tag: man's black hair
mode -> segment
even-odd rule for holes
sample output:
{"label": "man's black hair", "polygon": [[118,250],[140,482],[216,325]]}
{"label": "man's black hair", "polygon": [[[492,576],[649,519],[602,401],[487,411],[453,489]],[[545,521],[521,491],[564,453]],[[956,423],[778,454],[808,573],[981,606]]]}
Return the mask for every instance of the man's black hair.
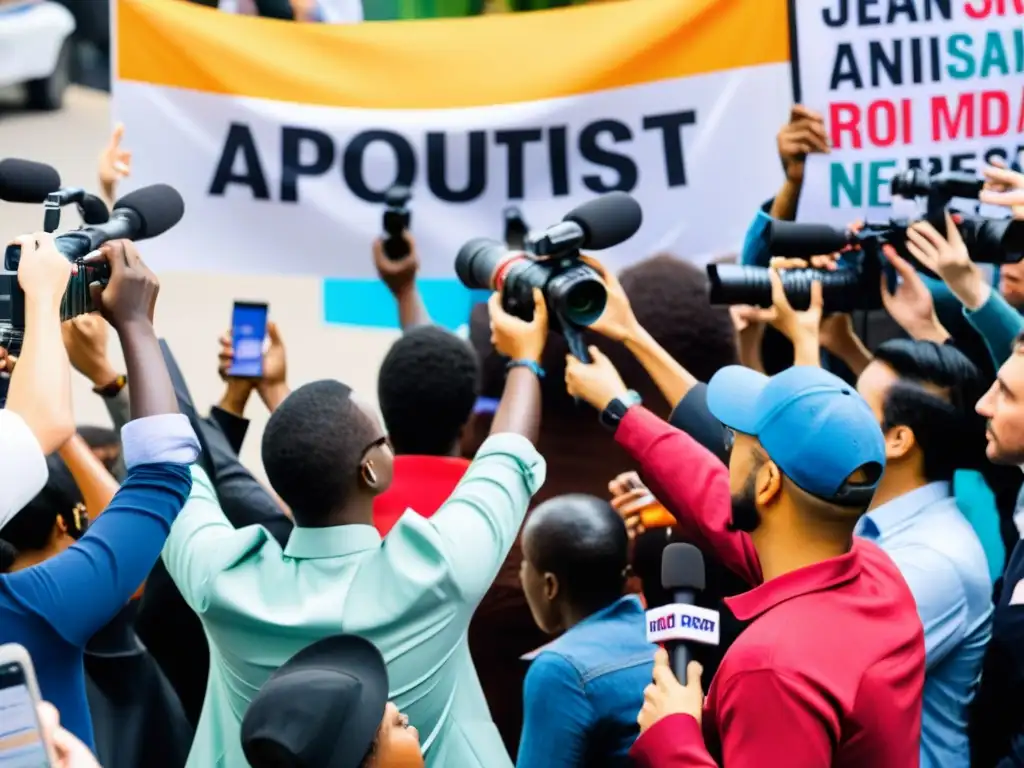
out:
{"label": "man's black hair", "polygon": [[[703,269],[669,254],[661,254],[639,262],[622,271],[619,278],[638,322],[670,355],[701,381],[707,382],[720,368],[738,362],[734,331],[727,307],[712,306],[709,301],[707,275]],[[551,333],[541,360],[547,376],[541,382],[546,421],[560,414],[575,414],[578,418],[593,419],[593,413],[579,407],[565,391],[564,376],[567,346],[562,335]],[[488,397],[501,397],[505,375],[505,360],[495,353],[491,347],[487,308],[485,304],[476,306],[471,314],[470,339],[481,361],[481,393]],[[623,346],[592,332],[586,332],[586,343],[595,345],[611,359],[628,386],[638,391],[648,403],[661,400],[656,388],[641,366]]]}
{"label": "man's black hair", "polygon": [[91,449],[120,445],[120,438],[118,432],[111,428],[92,425],[82,425],[77,427],[77,431],[79,435]]}
{"label": "man's black hair", "polygon": [[357,483],[361,461],[366,450],[380,436],[376,427],[353,399],[350,387],[333,380],[321,380],[306,384],[293,391],[277,408],[268,421],[262,440],[262,461],[272,487],[291,510],[298,525],[316,527],[332,524],[328,516],[344,507]]}
{"label": "man's black hair", "polygon": [[[887,391],[883,405],[883,432],[900,425],[910,427],[922,451],[924,476],[927,481],[950,481],[958,468],[979,468],[984,461],[984,420],[975,413],[974,406],[987,389],[980,370],[962,353],[953,346],[926,341],[898,339],[885,342],[875,351],[875,359],[888,365],[901,379]],[[925,389],[925,384],[945,389],[949,396],[944,397]]]}
{"label": "man's black hair", "polygon": [[555,574],[567,599],[576,606],[592,611],[605,607],[621,597],[627,575],[628,555],[628,537],[624,522],[608,501],[586,494],[568,494],[550,499],[533,510],[524,527],[524,539],[528,538],[531,563],[540,573],[549,572]]}
{"label": "man's black hair", "polygon": [[63,518],[69,531],[75,531],[77,526],[74,517],[75,506],[83,502],[83,498],[67,466],[56,453],[46,458],[49,476],[43,489],[0,530],[0,535],[18,551],[32,552],[44,549],[49,542],[58,517]]}
{"label": "man's black hair", "polygon": [[479,368],[475,353],[467,342],[444,329],[431,324],[411,329],[393,344],[382,363],[378,376],[378,398],[385,425],[396,454],[447,456],[455,446],[460,433],[470,416],[478,393]]}

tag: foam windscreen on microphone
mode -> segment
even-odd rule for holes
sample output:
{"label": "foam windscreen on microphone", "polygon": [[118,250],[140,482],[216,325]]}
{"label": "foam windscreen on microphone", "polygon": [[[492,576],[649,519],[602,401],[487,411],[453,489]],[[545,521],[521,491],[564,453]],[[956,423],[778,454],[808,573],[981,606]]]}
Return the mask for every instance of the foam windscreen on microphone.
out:
{"label": "foam windscreen on microphone", "polygon": [[141,220],[141,228],[133,240],[141,240],[159,236],[177,224],[183,216],[185,208],[184,202],[177,190],[167,184],[154,184],[131,192],[116,203],[114,207],[114,216],[118,210],[132,210]]}
{"label": "foam windscreen on microphone", "polygon": [[639,229],[642,223],[642,209],[636,200],[624,192],[616,191],[604,195],[579,206],[567,214],[562,221],[572,221],[582,228],[586,237],[582,247],[586,249],[601,250],[621,243],[633,236]]}
{"label": "foam windscreen on microphone", "polygon": [[0,161],[0,200],[17,203],[43,203],[49,194],[61,188],[61,179],[59,173],[49,165],[21,159],[9,158]]}
{"label": "foam windscreen on microphone", "polygon": [[681,543],[671,543],[663,549],[661,578],[663,588],[668,591],[684,590],[703,591],[705,587],[705,567],[703,555],[699,549],[691,544]]}

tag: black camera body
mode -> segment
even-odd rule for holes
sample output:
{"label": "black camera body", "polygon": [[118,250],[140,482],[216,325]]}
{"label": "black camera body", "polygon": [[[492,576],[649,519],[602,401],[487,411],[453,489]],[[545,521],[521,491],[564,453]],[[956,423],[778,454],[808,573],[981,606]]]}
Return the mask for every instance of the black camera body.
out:
{"label": "black camera body", "polygon": [[409,229],[411,222],[411,212],[408,207],[412,192],[406,187],[397,185],[390,188],[385,194],[386,209],[383,215],[382,227],[386,236],[383,242],[383,249],[386,256],[392,260],[400,260],[409,254],[409,248],[404,236],[405,231]]}
{"label": "black camera body", "polygon": [[574,357],[590,362],[581,331],[597,320],[603,312],[607,301],[607,291],[601,274],[580,258],[580,249],[601,250],[625,241],[638,231],[642,222],[642,209],[633,198],[623,192],[613,192],[581,205],[533,239],[525,236],[522,249],[511,249],[506,243],[486,238],[476,238],[468,242],[459,250],[455,262],[455,270],[461,282],[468,288],[499,291],[504,311],[527,321],[532,319],[534,306],[533,291],[538,288],[543,294],[548,311],[549,329],[562,332]]}
{"label": "black camera body", "polygon": [[[839,229],[829,225],[774,221],[768,226],[769,249],[772,255],[803,258],[844,250],[843,265],[837,272],[812,269],[783,271],[781,275],[787,297],[796,309],[809,306],[810,284],[816,279],[822,282],[825,312],[877,309],[881,307],[880,275],[886,275],[890,291],[895,289],[896,275],[882,254],[882,247],[889,246],[926,276],[937,277],[927,267],[919,263],[907,247],[907,231],[914,221],[906,218],[891,218],[888,222],[870,223],[855,231]],[[891,180],[891,191],[894,196],[925,199],[925,219],[945,237],[947,208],[954,197],[977,199],[984,181],[967,173],[946,173],[930,176],[920,169],[908,169]],[[957,213],[955,219],[957,229],[974,262],[994,264],[1015,263],[1024,258],[1024,221],[997,219]],[[767,270],[763,267],[731,265],[708,265],[712,304],[747,304],[771,306],[771,293]]]}
{"label": "black camera body", "polygon": [[[72,232],[54,239],[58,251],[68,259],[72,266],[72,271],[61,303],[60,314],[62,321],[96,310],[89,286],[94,283],[105,285],[111,275],[107,262],[86,263],[80,255],[82,244],[76,240],[76,233]],[[21,256],[21,247],[13,244],[7,246],[4,255],[3,269],[0,273],[0,344],[14,355],[20,346],[24,326],[25,297],[19,282],[17,273]]]}

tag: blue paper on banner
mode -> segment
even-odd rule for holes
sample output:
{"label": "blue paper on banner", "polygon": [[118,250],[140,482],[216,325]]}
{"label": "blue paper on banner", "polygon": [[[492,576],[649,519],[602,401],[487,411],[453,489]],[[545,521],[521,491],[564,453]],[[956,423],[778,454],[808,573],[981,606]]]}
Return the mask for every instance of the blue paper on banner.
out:
{"label": "blue paper on banner", "polygon": [[[385,285],[377,279],[326,279],[323,284],[324,317],[327,323],[380,328],[400,328],[396,302]],[[417,284],[431,319],[437,324],[452,330],[467,324],[471,306],[475,302],[471,292],[455,279],[419,279]]]}

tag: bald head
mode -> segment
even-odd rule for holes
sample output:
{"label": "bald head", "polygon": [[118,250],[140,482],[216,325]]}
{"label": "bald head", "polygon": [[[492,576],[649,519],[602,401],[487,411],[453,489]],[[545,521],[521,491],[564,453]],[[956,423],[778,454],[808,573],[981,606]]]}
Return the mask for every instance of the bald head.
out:
{"label": "bald head", "polygon": [[538,572],[555,574],[566,598],[580,606],[597,608],[612,602],[621,596],[628,562],[628,538],[624,522],[607,501],[584,494],[568,494],[551,499],[534,509],[523,528],[523,553]]}

